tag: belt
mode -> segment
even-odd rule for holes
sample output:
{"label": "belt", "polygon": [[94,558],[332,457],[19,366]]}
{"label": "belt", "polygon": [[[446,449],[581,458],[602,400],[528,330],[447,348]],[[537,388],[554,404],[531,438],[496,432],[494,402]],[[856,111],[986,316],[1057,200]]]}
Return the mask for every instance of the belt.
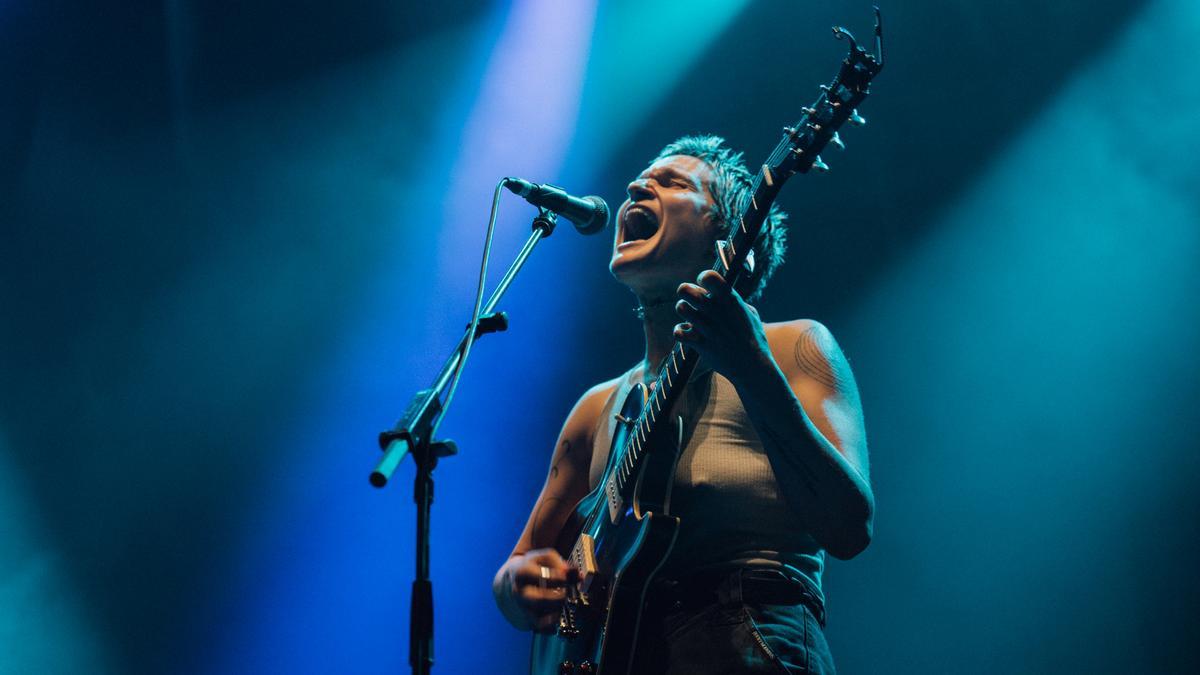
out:
{"label": "belt", "polygon": [[825,627],[825,614],[823,601],[818,594],[802,582],[790,578],[778,570],[767,568],[742,568],[731,573],[687,575],[676,579],[657,579],[652,582],[647,594],[647,607],[662,610],[669,609],[694,611],[715,603],[734,602],[743,602],[751,604],[803,605],[810,610],[821,626]]}

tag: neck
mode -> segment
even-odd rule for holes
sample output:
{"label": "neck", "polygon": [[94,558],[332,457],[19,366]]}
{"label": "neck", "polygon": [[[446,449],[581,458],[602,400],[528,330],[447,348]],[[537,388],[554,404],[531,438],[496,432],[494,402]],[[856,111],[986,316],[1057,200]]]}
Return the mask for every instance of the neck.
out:
{"label": "neck", "polygon": [[656,373],[658,368],[674,346],[673,328],[682,320],[675,311],[675,296],[666,296],[662,298],[639,298],[643,314],[643,324],[646,348],[643,364],[644,373],[648,375]]}

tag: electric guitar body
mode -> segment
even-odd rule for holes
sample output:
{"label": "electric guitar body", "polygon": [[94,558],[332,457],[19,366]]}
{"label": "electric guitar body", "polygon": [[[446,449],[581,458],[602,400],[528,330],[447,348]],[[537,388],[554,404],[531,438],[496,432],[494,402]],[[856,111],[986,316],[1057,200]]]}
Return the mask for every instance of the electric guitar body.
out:
{"label": "electric guitar body", "polygon": [[598,673],[600,664],[605,664],[604,672],[629,672],[647,586],[672,550],[680,519],[664,514],[678,456],[681,421],[677,419],[671,427],[673,438],[662,439],[652,461],[649,455],[641,470],[645,492],[628,504],[615,521],[591,517],[598,513],[608,515],[604,488],[608,477],[621,470],[622,456],[636,430],[634,422],[649,399],[647,387],[637,383],[626,397],[615,431],[604,476],[598,487],[578,503],[562,532],[557,547],[560,553],[580,571],[580,585],[569,588],[556,635],[535,634],[531,655],[531,673]]}

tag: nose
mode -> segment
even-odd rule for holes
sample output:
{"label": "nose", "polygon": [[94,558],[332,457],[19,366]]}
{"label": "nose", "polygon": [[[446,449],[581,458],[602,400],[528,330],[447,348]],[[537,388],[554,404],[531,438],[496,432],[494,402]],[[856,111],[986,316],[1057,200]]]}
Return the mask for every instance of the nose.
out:
{"label": "nose", "polygon": [[627,192],[629,196],[629,201],[634,202],[650,198],[654,195],[648,186],[648,182],[644,179],[636,179],[627,186]]}

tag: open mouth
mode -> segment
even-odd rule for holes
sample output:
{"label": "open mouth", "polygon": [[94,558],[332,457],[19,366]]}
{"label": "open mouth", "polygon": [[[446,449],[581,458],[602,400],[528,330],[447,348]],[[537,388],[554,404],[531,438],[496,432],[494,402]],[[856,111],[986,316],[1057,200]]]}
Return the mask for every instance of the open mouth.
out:
{"label": "open mouth", "polygon": [[654,235],[659,228],[658,220],[654,213],[645,207],[635,205],[627,209],[623,217],[624,242],[630,242],[648,239]]}

